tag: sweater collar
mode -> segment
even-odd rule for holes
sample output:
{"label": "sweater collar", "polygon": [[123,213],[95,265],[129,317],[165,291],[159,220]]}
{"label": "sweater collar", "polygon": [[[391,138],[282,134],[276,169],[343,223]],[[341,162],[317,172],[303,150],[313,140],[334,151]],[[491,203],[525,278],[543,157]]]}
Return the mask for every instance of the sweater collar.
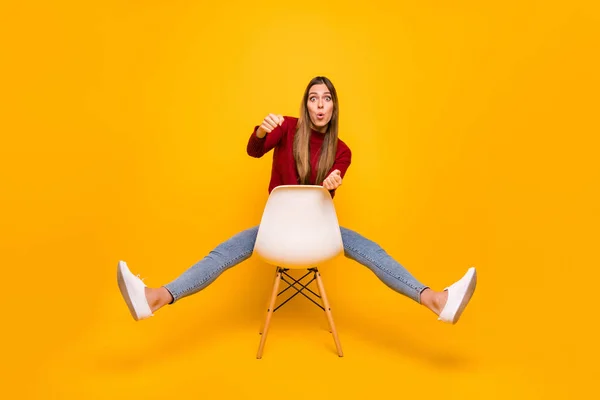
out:
{"label": "sweater collar", "polygon": [[325,138],[323,137],[327,134],[326,133],[322,133],[311,128],[311,136],[313,136],[313,135],[318,137]]}

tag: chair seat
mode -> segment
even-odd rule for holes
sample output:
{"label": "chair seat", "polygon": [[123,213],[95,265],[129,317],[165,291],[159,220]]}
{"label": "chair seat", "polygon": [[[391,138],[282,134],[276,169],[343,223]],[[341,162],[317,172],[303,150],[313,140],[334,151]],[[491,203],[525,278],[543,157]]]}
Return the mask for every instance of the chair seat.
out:
{"label": "chair seat", "polygon": [[273,189],[268,199],[260,224],[254,250],[257,255],[267,263],[287,268],[305,268],[323,263],[339,255],[343,250],[343,245],[337,217],[330,193],[320,185],[283,185]]}

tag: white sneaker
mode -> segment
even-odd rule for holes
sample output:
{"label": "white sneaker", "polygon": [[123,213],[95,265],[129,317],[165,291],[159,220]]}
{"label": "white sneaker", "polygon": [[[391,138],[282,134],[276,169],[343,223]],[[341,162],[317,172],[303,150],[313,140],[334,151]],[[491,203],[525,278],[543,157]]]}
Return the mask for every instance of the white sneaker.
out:
{"label": "white sneaker", "polygon": [[439,316],[438,320],[449,323],[454,324],[457,322],[473,294],[476,286],[477,276],[475,268],[471,267],[461,279],[443,290],[448,290],[448,298],[444,307]]}
{"label": "white sneaker", "polygon": [[128,268],[127,264],[123,261],[119,261],[117,271],[117,278],[120,291],[128,307],[131,314],[136,321],[153,316],[149,305],[146,298],[145,291],[146,286],[139,277],[132,274]]}

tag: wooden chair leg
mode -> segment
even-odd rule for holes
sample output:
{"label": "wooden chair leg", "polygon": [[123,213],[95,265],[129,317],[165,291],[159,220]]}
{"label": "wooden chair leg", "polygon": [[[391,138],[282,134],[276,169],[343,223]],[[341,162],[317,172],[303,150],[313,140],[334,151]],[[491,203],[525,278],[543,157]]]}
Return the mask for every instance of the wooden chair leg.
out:
{"label": "wooden chair leg", "polygon": [[334,322],[330,307],[326,294],[322,280],[319,272],[317,271],[316,275],[318,288],[324,305],[326,314],[329,322],[329,326],[331,330],[336,345],[337,351],[339,356],[342,357],[343,355],[342,349]]}
{"label": "wooden chair leg", "polygon": [[[270,300],[270,296],[266,303],[267,310],[265,314],[265,318],[262,320],[261,325],[259,332],[259,334],[263,334],[265,327],[265,325],[266,317],[269,311],[270,307],[269,307],[271,299]],[[273,286],[275,283],[276,278],[277,280],[278,275],[279,267],[276,267],[276,273],[273,279]]]}
{"label": "wooden chair leg", "polygon": [[[317,283],[317,294],[321,297],[321,301],[324,308],[326,309],[326,307],[322,299],[323,299],[323,297],[319,288],[318,281]],[[329,322],[329,318],[327,318],[328,330],[331,334],[332,332],[331,326]],[[315,271],[315,279],[316,277],[317,271]]]}
{"label": "wooden chair leg", "polygon": [[279,288],[281,277],[281,271],[278,269],[274,284],[273,289],[270,300],[264,327],[261,338],[257,355],[257,360],[262,358],[263,351],[267,336],[272,315],[273,315],[274,308]]}

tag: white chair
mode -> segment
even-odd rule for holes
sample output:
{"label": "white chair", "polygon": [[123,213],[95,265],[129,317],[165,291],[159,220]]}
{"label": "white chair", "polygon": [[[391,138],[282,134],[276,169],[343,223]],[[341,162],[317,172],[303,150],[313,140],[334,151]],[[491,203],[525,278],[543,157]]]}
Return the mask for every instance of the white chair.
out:
{"label": "white chair", "polygon": [[[342,350],[333,319],[330,307],[317,265],[333,258],[343,252],[343,245],[338,220],[330,193],[323,186],[313,185],[283,185],[273,189],[267,201],[259,228],[253,253],[266,262],[276,266],[276,276],[269,302],[265,322],[260,332],[262,335],[257,355],[257,359],[261,359],[272,315],[278,309],[298,294],[303,295],[325,311],[339,356],[343,356]],[[291,288],[297,291],[275,309],[276,298]],[[307,273],[299,279],[295,279],[286,272],[290,269],[308,269]],[[309,289],[307,285],[316,280],[316,293]],[[281,280],[288,284],[287,288],[278,293]],[[312,273],[312,278],[306,285],[300,282]],[[309,295],[314,296],[322,301],[322,306]],[[306,290],[310,295],[305,294]]]}

